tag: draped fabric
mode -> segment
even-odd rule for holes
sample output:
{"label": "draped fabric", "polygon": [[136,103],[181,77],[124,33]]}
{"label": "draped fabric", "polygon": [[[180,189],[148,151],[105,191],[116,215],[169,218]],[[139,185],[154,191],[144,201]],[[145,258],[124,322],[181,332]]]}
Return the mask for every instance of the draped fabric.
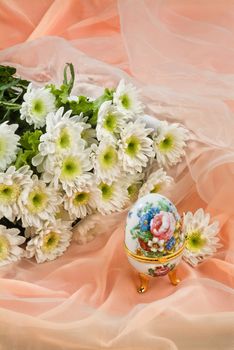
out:
{"label": "draped fabric", "polygon": [[183,350],[234,349],[233,325],[234,321],[233,275],[234,247],[233,233],[234,221],[234,61],[234,2],[230,0],[189,1],[185,0],[59,0],[0,0],[0,63],[15,66],[21,76],[41,84],[51,81],[61,83],[64,64],[71,61],[75,66],[76,78],[74,93],[86,93],[92,96],[98,96],[101,86],[115,86],[121,77],[134,82],[142,90],[142,97],[147,106],[147,113],[157,118],[183,123],[190,131],[191,137],[185,160],[171,171],[176,180],[171,196],[180,213],[202,207],[221,223],[220,237],[223,247],[215,256],[207,260],[194,269],[183,262],[178,269],[182,281],[176,288],[170,285],[167,277],[154,279],[148,292],[142,296],[136,293],[137,276],[128,263],[123,250],[124,229],[126,213],[112,214],[97,229],[97,238],[86,245],[80,246],[74,242],[63,256],[55,261],[39,265],[32,261],[26,260],[0,269],[0,349],[49,349],[142,349]]}

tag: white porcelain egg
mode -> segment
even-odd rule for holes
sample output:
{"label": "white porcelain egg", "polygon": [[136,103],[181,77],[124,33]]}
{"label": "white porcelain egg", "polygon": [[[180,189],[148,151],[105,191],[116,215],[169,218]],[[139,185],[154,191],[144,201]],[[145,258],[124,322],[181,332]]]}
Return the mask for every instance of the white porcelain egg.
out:
{"label": "white porcelain egg", "polygon": [[176,285],[179,281],[177,277],[175,268],[179,263],[182,257],[185,242],[185,238],[181,230],[181,219],[174,204],[168,199],[161,195],[152,193],[140,198],[129,211],[126,224],[125,241],[125,248],[129,262],[139,273],[141,281],[141,285],[138,291],[143,292],[147,290],[148,284],[148,276],[154,277],[163,276],[168,274],[172,284]]}

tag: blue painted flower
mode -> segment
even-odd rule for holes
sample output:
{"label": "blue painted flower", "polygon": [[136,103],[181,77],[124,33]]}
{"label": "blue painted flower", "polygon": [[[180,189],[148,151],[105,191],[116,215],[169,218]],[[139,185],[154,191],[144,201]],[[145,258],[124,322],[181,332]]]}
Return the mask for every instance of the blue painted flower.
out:
{"label": "blue painted flower", "polygon": [[149,231],[150,229],[150,223],[154,216],[160,212],[160,209],[155,207],[149,209],[147,213],[141,216],[140,217],[140,227],[141,231]]}
{"label": "blue painted flower", "polygon": [[173,237],[172,236],[168,242],[167,241],[166,248],[167,250],[171,250],[174,246],[176,242],[175,238]]}
{"label": "blue painted flower", "polygon": [[140,227],[141,231],[146,232],[144,231],[149,231],[150,229],[150,222],[152,218],[151,214],[149,213],[144,214],[143,216],[141,216],[140,220],[139,224],[140,222]]}
{"label": "blue painted flower", "polygon": [[159,214],[160,210],[159,208],[153,207],[149,210],[148,214],[151,215],[151,219],[157,214]]}

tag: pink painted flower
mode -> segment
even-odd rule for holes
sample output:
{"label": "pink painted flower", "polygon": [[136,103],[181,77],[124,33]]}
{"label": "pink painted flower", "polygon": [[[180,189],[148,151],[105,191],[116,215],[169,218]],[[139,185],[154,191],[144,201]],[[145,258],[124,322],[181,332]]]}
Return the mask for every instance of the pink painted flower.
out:
{"label": "pink painted flower", "polygon": [[166,275],[169,271],[170,273],[170,268],[167,266],[159,266],[161,267],[156,267],[154,271],[154,275],[155,277],[160,276],[162,276]]}
{"label": "pink painted flower", "polygon": [[168,212],[161,211],[159,214],[156,214],[150,223],[150,230],[152,234],[160,240],[164,240],[166,241],[170,239],[173,235],[174,231],[175,231],[176,221],[172,213]]}

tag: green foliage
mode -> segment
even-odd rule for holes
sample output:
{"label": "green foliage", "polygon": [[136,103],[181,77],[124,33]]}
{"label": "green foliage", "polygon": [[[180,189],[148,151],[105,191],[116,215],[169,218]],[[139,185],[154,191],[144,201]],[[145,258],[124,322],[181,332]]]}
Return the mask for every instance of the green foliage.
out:
{"label": "green foliage", "polygon": [[[29,81],[24,80],[19,77],[15,76],[17,70],[13,67],[5,66],[0,65],[0,123],[7,121],[10,123],[17,123],[19,126],[17,130],[17,134],[21,135],[20,143],[21,147],[18,153],[15,165],[18,168],[27,164],[33,168],[31,163],[32,159],[38,152],[39,139],[44,131],[44,128],[42,131],[33,129],[33,125],[29,125],[26,121],[20,119],[20,109],[23,102],[23,95],[26,93]],[[113,99],[114,90],[109,89],[105,89],[103,95],[91,102],[86,96],[79,96],[77,101],[70,101],[68,100],[74,84],[75,75],[73,66],[71,63],[67,63],[64,69],[64,75],[63,84],[58,88],[52,84],[48,85],[48,87],[56,99],[56,108],[63,106],[65,111],[71,109],[72,111],[72,115],[77,115],[82,114],[87,117],[90,124],[94,127],[96,127],[98,111],[103,102]]]}
{"label": "green foliage", "polygon": [[20,143],[21,147],[22,147],[18,153],[15,165],[17,169],[24,165],[30,165],[32,168],[32,158],[38,154],[38,148],[40,141],[40,136],[42,135],[42,131],[38,130],[36,130],[32,132],[31,131],[27,131],[21,136]]}
{"label": "green foliage", "polygon": [[29,149],[37,150],[38,146],[40,142],[39,140],[41,135],[42,135],[42,131],[38,130],[33,131],[35,132],[31,132],[27,131],[22,135],[20,140],[21,146],[25,149],[31,150]]}
{"label": "green foliage", "polygon": [[102,103],[109,100],[113,100],[113,94],[115,90],[106,88],[104,91],[104,94],[102,95],[94,101],[93,102],[93,114],[89,121],[92,126],[96,126],[97,122],[97,119],[98,111]]}
{"label": "green foliage", "polygon": [[156,253],[154,252],[148,251],[144,251],[144,255],[147,257],[151,258],[155,258],[155,256],[160,257],[164,256],[164,253],[162,252],[157,251]]}
{"label": "green foliage", "polygon": [[[16,71],[15,67],[4,66],[0,65],[0,123],[1,123],[7,120],[11,123],[17,123],[19,126],[17,133],[21,135],[24,130],[28,130],[33,131],[33,126],[26,123],[26,121],[20,119],[20,110],[23,100],[23,96],[27,89],[29,82],[18,77],[15,77]],[[67,63],[64,69],[64,76],[63,83],[58,89],[53,83],[47,86],[56,99],[56,108],[63,106],[66,111],[70,109],[72,110],[72,115],[78,115],[81,113],[88,118],[90,124],[94,127],[96,127],[98,111],[103,102],[113,99],[114,90],[110,89],[105,89],[103,94],[95,100],[91,101],[86,96],[79,96],[77,101],[69,101],[68,98],[69,97],[74,84],[75,75],[73,66],[71,63]],[[71,78],[67,78],[69,74]]]}
{"label": "green foliage", "polygon": [[0,69],[0,74],[3,80],[2,81],[3,83],[7,82],[9,77],[13,76],[16,72],[16,69],[14,67],[6,66],[2,66],[1,64]]}
{"label": "green foliage", "polygon": [[87,97],[83,96],[79,96],[78,99],[78,101],[70,101],[69,104],[69,109],[71,109],[74,115],[78,115],[82,112],[84,116],[92,117],[93,113],[93,102],[88,99]]}
{"label": "green foliage", "polygon": [[[48,85],[48,86],[50,89],[52,94],[55,96],[56,100],[56,105],[58,108],[67,104],[68,102],[68,98],[70,94],[74,84],[75,75],[74,70],[73,64],[69,63],[67,63],[64,69],[64,77],[63,84],[58,88],[53,84]],[[67,72],[68,68],[70,71],[70,80],[68,80]]]}
{"label": "green foliage", "polygon": [[138,233],[140,232],[139,227],[139,225],[134,226],[136,227],[131,228],[130,232],[132,236],[133,239],[137,239],[138,237]]}
{"label": "green foliage", "polygon": [[153,236],[150,231],[144,231],[144,232],[139,230],[138,233],[138,238],[142,239],[144,242],[149,242],[147,241],[152,240]]}
{"label": "green foliage", "polygon": [[[70,63],[65,66],[64,72],[64,78],[63,83],[60,88],[56,88],[56,86],[52,84],[48,85],[52,94],[55,96],[57,109],[62,106],[67,110],[72,110],[72,115],[78,115],[83,112],[83,116],[88,117],[89,123],[94,127],[96,126],[97,120],[98,111],[102,103],[109,100],[113,100],[113,94],[114,90],[109,89],[105,89],[103,95],[102,95],[94,101],[90,101],[90,99],[84,96],[78,96],[78,101],[69,101],[68,98],[69,97],[74,84],[74,66]],[[70,74],[71,78],[68,81],[67,73],[68,67],[70,70]]]}
{"label": "green foliage", "polygon": [[21,130],[25,127],[25,123],[20,120],[20,115],[19,110],[23,101],[23,96],[27,89],[29,82],[20,78],[14,76],[17,70],[13,67],[5,66],[0,65],[0,123],[9,120],[10,123],[18,123],[20,126],[19,130]]}
{"label": "green foliage", "polygon": [[159,209],[162,211],[168,212],[170,209],[167,203],[165,203],[162,199],[158,204]]}
{"label": "green foliage", "polygon": [[130,230],[132,231],[130,231],[133,238],[134,239],[139,238],[145,242],[149,242],[148,241],[153,239],[153,236],[150,231],[141,231],[139,227],[139,224],[137,225]]}
{"label": "green foliage", "polygon": [[102,95],[95,100],[94,101],[90,101],[87,97],[83,96],[79,96],[77,101],[73,101],[69,102],[69,109],[71,109],[73,113],[73,114],[78,115],[81,113],[85,116],[89,118],[88,120],[90,124],[94,127],[95,127],[97,123],[97,119],[98,111],[102,103],[106,101],[114,99],[113,98],[113,94],[114,90],[105,89],[103,95]]}

